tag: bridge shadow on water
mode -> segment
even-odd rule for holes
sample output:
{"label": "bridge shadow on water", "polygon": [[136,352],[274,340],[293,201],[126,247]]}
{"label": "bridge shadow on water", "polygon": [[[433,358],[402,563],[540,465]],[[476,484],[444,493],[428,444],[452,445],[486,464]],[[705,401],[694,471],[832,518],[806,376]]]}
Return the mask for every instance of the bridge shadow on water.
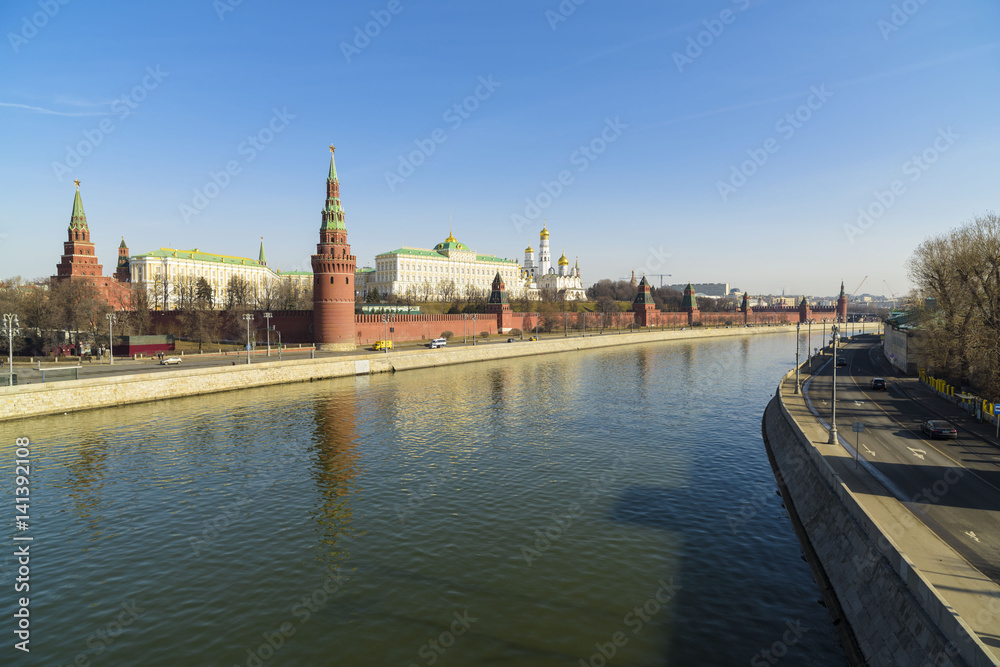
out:
{"label": "bridge shadow on water", "polygon": [[[681,589],[660,614],[665,616],[647,631],[663,633],[664,650],[659,665],[745,665],[781,637],[787,619],[774,609],[782,598],[792,594],[791,584],[783,580],[782,567],[769,558],[769,550],[776,545],[767,536],[731,530],[722,509],[707,514],[706,509],[720,506],[720,491],[702,487],[666,488],[647,486],[630,486],[623,490],[610,510],[609,520],[657,530],[671,535],[678,546],[676,555],[678,566],[670,574]],[[810,657],[809,638],[808,634],[800,645],[788,647],[782,663],[805,665],[842,664],[842,654],[830,661],[826,655]],[[813,618],[826,620],[826,614],[817,606]],[[780,500],[775,496],[772,509],[778,511]],[[746,491],[741,489],[731,491],[735,496]]]}

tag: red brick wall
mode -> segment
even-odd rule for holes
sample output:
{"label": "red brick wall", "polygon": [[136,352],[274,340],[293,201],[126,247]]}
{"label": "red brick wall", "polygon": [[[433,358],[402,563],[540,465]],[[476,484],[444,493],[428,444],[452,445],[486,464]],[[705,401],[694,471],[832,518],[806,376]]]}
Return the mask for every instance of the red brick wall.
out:
{"label": "red brick wall", "polygon": [[[464,322],[462,314],[452,315],[394,315],[388,325],[395,331],[387,335],[394,341],[430,340],[441,336],[442,332],[449,331],[457,338],[463,337],[463,332],[467,332],[470,336],[486,331],[493,335],[497,334],[497,316],[488,314],[477,314],[475,323],[470,315]],[[355,315],[355,344],[362,346],[368,346],[375,342],[386,338],[386,326],[381,315]]]}

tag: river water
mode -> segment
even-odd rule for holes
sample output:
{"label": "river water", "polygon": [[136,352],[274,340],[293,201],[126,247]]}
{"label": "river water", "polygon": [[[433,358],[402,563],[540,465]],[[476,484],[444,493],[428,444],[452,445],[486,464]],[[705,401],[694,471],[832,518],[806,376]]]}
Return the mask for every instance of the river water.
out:
{"label": "river water", "polygon": [[[13,499],[14,440],[31,438],[29,531],[7,533],[30,537],[30,655],[14,650],[12,594],[3,594],[3,664],[88,665],[552,665],[842,665],[845,661],[776,491],[760,435],[760,416],[780,377],[795,360],[793,334],[642,345],[258,389],[0,424],[5,464],[4,497]],[[18,566],[9,547],[0,559],[3,591],[11,591]]]}

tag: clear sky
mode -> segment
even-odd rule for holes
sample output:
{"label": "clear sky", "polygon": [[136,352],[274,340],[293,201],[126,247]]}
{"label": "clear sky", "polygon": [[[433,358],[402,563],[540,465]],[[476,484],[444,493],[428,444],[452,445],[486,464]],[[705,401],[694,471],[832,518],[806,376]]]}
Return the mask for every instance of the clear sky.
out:
{"label": "clear sky", "polygon": [[457,238],[478,251],[521,260],[547,218],[554,256],[579,257],[584,283],[636,273],[671,274],[667,282],[728,282],[752,293],[835,294],[843,278],[849,292],[868,275],[863,292],[908,291],[905,264],[918,242],[996,208],[1000,123],[1000,6],[989,0],[847,0],[843,2],[519,0],[496,2],[390,0],[288,3],[230,0],[164,3],[63,0],[9,0],[0,5],[0,134],[0,276],[48,277],[60,259],[77,179],[104,274],[111,275],[122,235],[135,255],[163,246],[255,257],[263,235],[270,266],[308,271],[323,208],[329,144],[334,143],[350,242],[361,266],[399,245],[430,247],[447,237],[450,218]]}

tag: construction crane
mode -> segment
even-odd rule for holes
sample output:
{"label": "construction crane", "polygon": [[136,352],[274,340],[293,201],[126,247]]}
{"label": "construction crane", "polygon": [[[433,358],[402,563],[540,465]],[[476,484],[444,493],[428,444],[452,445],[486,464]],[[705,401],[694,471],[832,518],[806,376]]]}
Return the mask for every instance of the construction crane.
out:
{"label": "construction crane", "polygon": [[897,299],[896,294],[893,290],[892,288],[886,280],[883,280],[884,283],[889,291],[891,296],[894,301]]}
{"label": "construction crane", "polygon": [[848,298],[849,302],[854,297],[867,280],[868,279],[868,275],[867,274],[864,278],[854,291]]}

